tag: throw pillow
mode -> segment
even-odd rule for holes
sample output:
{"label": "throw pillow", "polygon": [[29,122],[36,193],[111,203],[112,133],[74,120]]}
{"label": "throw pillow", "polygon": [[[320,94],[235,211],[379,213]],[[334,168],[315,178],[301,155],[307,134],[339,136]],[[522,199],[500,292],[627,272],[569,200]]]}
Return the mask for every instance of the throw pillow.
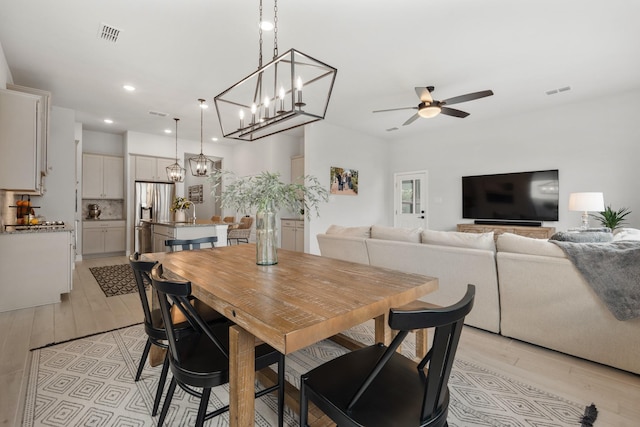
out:
{"label": "throw pillow", "polygon": [[498,236],[496,244],[497,250],[499,252],[506,252],[533,255],[565,258],[565,255],[561,248],[546,239],[540,239],[527,237],[510,233],[504,233]]}
{"label": "throw pillow", "polygon": [[613,241],[636,240],[640,240],[640,230],[632,228],[621,228],[614,231]]}
{"label": "throw pillow", "polygon": [[370,238],[371,236],[371,227],[367,226],[350,227],[346,227],[337,225],[332,225],[324,232],[327,234],[339,234],[343,236],[351,237]]}
{"label": "throw pillow", "polygon": [[475,249],[488,250],[495,252],[494,234],[493,232],[483,233],[471,233],[448,231],[444,231],[424,230],[422,233],[422,243],[435,245],[459,247]]}
{"label": "throw pillow", "polygon": [[613,234],[604,232],[592,232],[587,231],[583,232],[558,232],[553,235],[549,240],[563,241],[577,243],[588,243],[611,242],[613,239]]}
{"label": "throw pillow", "polygon": [[421,228],[410,229],[408,228],[400,228],[377,225],[373,225],[371,228],[371,238],[383,240],[402,241],[416,243],[420,243],[420,234],[422,230]]}

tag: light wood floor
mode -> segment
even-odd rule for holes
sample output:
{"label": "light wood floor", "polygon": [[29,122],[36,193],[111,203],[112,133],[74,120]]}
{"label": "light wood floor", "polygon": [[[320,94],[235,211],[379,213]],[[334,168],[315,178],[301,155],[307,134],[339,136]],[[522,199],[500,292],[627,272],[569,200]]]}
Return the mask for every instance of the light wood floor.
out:
{"label": "light wood floor", "polygon": [[[126,257],[92,259],[77,263],[74,275],[74,289],[70,294],[64,295],[61,303],[34,308],[0,313],[0,383],[2,387],[0,394],[0,426],[20,426],[27,380],[25,372],[30,363],[30,349],[45,345],[133,324],[142,321],[142,314],[137,294],[106,298],[88,269],[91,267],[124,263],[128,261]],[[465,328],[458,353],[462,357],[497,372],[584,405],[595,403],[599,410],[596,427],[636,427],[640,425],[640,376],[603,366],[472,328]]]}

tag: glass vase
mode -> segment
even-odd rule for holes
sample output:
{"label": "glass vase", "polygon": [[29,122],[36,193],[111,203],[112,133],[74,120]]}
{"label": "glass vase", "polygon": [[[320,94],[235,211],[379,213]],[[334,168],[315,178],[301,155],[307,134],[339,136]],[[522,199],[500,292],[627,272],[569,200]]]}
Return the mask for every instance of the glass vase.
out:
{"label": "glass vase", "polygon": [[259,265],[272,265],[277,264],[278,260],[277,257],[276,220],[276,216],[272,209],[266,209],[266,210],[256,212],[256,263]]}

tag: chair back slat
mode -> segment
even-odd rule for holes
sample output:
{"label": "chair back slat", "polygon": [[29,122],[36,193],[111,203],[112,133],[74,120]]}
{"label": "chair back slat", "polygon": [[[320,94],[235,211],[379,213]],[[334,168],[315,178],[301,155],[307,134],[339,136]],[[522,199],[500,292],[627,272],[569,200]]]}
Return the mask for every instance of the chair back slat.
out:
{"label": "chair back slat", "polygon": [[192,239],[173,239],[165,240],[165,246],[170,247],[172,253],[177,249],[175,248],[180,248],[183,250],[195,250],[200,249],[202,244],[209,244],[211,248],[214,248],[217,241],[217,236],[210,236],[206,237]]}
{"label": "chair back slat", "polygon": [[148,327],[153,327],[153,323],[151,314],[151,310],[146,291],[146,284],[151,285],[151,280],[149,274],[157,261],[144,261],[140,259],[140,255],[136,252],[129,257],[130,265],[133,271],[136,284],[143,311],[145,323]]}

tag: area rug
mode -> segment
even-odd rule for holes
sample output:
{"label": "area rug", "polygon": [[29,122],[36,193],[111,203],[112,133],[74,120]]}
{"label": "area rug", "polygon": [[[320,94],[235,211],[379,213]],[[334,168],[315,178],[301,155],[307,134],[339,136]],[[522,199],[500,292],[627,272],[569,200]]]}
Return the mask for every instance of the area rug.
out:
{"label": "area rug", "polygon": [[115,265],[99,267],[93,267],[89,269],[95,278],[98,284],[107,297],[115,296],[137,292],[137,287],[133,271],[129,264],[121,264],[119,265]]}
{"label": "area rug", "polygon": [[[141,324],[84,338],[33,351],[23,423],[25,427],[52,426],[154,426],[158,419],[150,415],[154,395],[161,367],[152,368],[147,364],[139,382],[132,381],[147,337]],[[450,379],[451,400],[448,423],[452,427],[475,426],[526,426],[547,427],[580,426],[584,406],[551,394],[493,372],[471,361],[457,359]],[[286,357],[286,380],[298,387],[300,374],[345,352],[344,348],[330,341],[323,341]],[[174,397],[165,425],[178,426],[193,425],[197,409],[197,399],[178,388]],[[256,400],[255,425],[264,427],[277,426],[277,404],[275,396],[269,395]],[[219,406],[228,403],[228,385],[215,388],[209,405]],[[298,426],[298,416],[286,406],[285,411],[285,425],[291,427]],[[371,332],[367,325],[353,329],[350,336],[371,338]],[[228,413],[208,421],[205,426],[228,426]],[[402,349],[410,355],[414,351],[410,344]]]}

